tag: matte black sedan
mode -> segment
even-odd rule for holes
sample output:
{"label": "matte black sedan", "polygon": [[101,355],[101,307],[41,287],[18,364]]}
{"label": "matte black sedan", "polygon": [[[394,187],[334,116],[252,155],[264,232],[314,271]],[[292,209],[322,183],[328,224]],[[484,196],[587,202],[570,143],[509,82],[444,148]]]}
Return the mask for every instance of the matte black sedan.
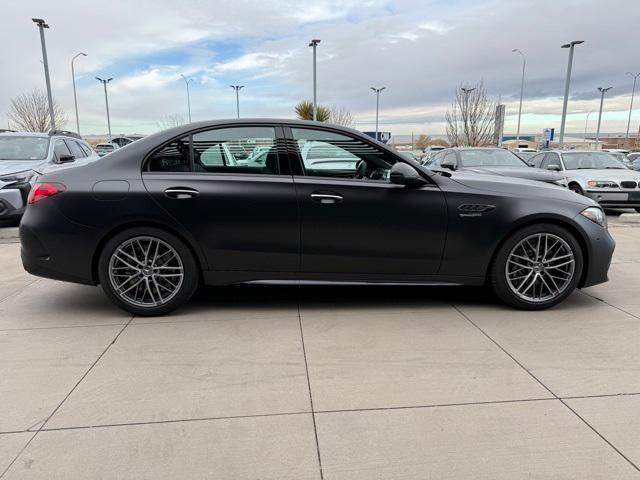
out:
{"label": "matte black sedan", "polygon": [[606,228],[606,217],[594,201],[553,185],[508,177],[431,171],[355,130],[309,122],[282,120],[236,120],[195,123],[160,132],[131,144],[92,164],[40,177],[31,192],[28,207],[20,227],[23,263],[26,270],[36,275],[85,284],[101,284],[108,297],[124,309],[139,315],[165,314],[187,301],[200,283],[212,285],[258,282],[269,282],[490,285],[500,299],[514,307],[539,310],[559,303],[576,288],[604,282],[615,245]]}
{"label": "matte black sedan", "polygon": [[434,155],[426,165],[430,168],[446,168],[452,170],[464,170],[475,173],[507,176],[540,181],[556,184],[568,188],[566,178],[560,173],[533,167],[514,153],[501,148],[491,147],[462,147],[446,149]]}

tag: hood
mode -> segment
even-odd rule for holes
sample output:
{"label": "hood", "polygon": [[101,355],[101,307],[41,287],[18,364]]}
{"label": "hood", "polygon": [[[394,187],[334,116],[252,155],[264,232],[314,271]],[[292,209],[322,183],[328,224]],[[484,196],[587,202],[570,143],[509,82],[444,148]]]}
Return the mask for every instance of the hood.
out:
{"label": "hood", "polygon": [[497,166],[479,167],[473,167],[463,168],[464,171],[471,171],[477,173],[513,177],[553,183],[564,178],[564,176],[556,172],[543,169],[528,167],[524,166],[522,167]]}
{"label": "hood", "polygon": [[552,199],[569,202],[586,207],[599,205],[594,200],[552,183],[544,183],[537,180],[533,180],[497,175],[479,175],[475,173],[470,173],[466,170],[453,172],[451,179],[465,186],[470,188],[534,199],[538,198],[542,198],[547,200]]}
{"label": "hood", "polygon": [[566,170],[565,173],[568,178],[583,179],[584,181],[595,180],[605,180],[614,181],[631,180],[640,181],[640,173],[637,171],[626,169],[582,169],[578,170]]}
{"label": "hood", "polygon": [[0,160],[0,176],[5,175],[11,174],[28,170],[38,170],[40,166],[47,162],[44,160],[4,160]]}

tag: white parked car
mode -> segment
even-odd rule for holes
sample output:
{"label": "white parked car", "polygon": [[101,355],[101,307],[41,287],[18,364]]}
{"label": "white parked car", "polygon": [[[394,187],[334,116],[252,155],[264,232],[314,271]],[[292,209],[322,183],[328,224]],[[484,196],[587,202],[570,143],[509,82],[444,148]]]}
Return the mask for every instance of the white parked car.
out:
{"label": "white parked car", "polygon": [[95,149],[98,155],[98,156],[102,157],[122,147],[114,143],[100,143],[96,145]]}
{"label": "white parked car", "polygon": [[432,145],[424,149],[424,155],[422,159],[422,163],[423,165],[427,163],[435,154],[449,147],[447,147],[439,145]]}
{"label": "white parked car", "polygon": [[561,172],[567,178],[570,189],[579,194],[587,196],[598,202],[604,208],[634,208],[640,213],[640,172],[628,169],[625,165],[608,152],[598,151],[569,151],[554,150],[539,153],[532,160],[534,167]]}
{"label": "white parked car", "polygon": [[0,132],[0,221],[5,220],[13,221],[19,219],[22,215],[26,206],[28,194],[37,174],[54,169],[67,168],[97,160],[98,156],[84,140],[76,133],[58,130],[47,133],[19,132]]}

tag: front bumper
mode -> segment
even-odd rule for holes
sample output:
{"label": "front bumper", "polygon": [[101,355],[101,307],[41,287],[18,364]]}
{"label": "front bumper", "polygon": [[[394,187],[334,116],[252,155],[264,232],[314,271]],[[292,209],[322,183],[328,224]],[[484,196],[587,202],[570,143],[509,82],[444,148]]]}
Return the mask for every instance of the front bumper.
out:
{"label": "front bumper", "polygon": [[0,189],[0,220],[19,218],[24,212],[25,208],[25,204],[23,192],[19,189]]}
{"label": "front bumper", "polygon": [[582,278],[578,286],[581,288],[596,285],[608,281],[608,272],[615,247],[615,242],[608,230],[588,219],[579,213],[574,220],[577,222],[584,234],[582,239],[585,241],[586,255],[584,269]]}
{"label": "front bumper", "polygon": [[47,278],[91,285],[96,283],[93,274],[93,258],[98,239],[98,232],[93,228],[75,223],[62,214],[55,205],[53,199],[44,199],[27,208],[22,218],[19,229],[21,245],[21,257],[24,269],[31,274]]}
{"label": "front bumper", "polygon": [[621,208],[631,208],[640,207],[640,189],[628,190],[597,190],[594,189],[585,191],[585,195],[599,203],[602,207]]}

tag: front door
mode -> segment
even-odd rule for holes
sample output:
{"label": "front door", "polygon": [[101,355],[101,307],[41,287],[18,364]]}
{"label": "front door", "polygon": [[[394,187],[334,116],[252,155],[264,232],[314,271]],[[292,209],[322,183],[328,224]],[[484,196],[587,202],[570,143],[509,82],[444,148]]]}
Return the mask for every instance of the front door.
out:
{"label": "front door", "polygon": [[295,175],[294,180],[301,211],[301,269],[303,273],[371,274],[385,276],[400,280],[405,276],[437,274],[442,254],[446,233],[446,206],[443,193],[434,185],[416,189],[390,183],[389,174],[391,166],[400,159],[363,139],[325,129],[292,127],[284,130],[295,147],[291,162],[299,162],[301,175]]}
{"label": "front door", "polygon": [[268,125],[258,125],[208,129],[174,140],[151,155],[146,164],[143,179],[147,189],[155,200],[198,241],[207,261],[209,270],[224,271],[297,272],[299,267],[299,238],[298,209],[291,175],[282,175],[276,140],[279,127]]}

